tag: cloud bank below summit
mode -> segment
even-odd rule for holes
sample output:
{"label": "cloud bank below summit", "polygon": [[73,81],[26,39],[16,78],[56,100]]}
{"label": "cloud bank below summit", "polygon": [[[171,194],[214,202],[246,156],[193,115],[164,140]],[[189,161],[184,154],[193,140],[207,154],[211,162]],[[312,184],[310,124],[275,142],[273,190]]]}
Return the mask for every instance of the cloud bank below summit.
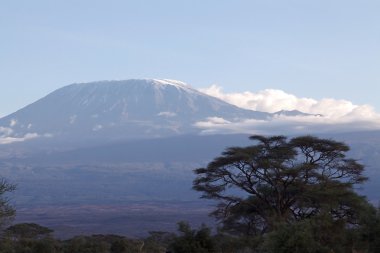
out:
{"label": "cloud bank below summit", "polygon": [[380,129],[380,114],[376,112],[374,108],[369,105],[356,105],[347,100],[339,100],[331,98],[326,98],[319,100],[311,98],[300,98],[294,95],[281,90],[271,89],[267,89],[256,92],[225,93],[222,88],[216,85],[198,90],[208,95],[216,97],[229,103],[245,109],[274,113],[283,110],[291,111],[297,110],[311,115],[299,115],[295,116],[277,115],[266,120],[241,119],[234,122],[230,122],[220,118],[209,118],[204,121],[197,122],[194,126],[203,129],[203,133],[220,133],[224,132],[258,134],[301,134],[314,133],[337,132],[344,132],[370,130],[375,130]]}
{"label": "cloud bank below summit", "polygon": [[[33,139],[40,137],[37,133],[26,133],[25,135],[17,137],[12,136],[13,132],[14,132],[12,128],[5,127],[1,127],[0,125],[0,145],[3,144],[8,144],[16,142],[21,142]],[[12,120],[10,126],[14,126],[16,124]]]}

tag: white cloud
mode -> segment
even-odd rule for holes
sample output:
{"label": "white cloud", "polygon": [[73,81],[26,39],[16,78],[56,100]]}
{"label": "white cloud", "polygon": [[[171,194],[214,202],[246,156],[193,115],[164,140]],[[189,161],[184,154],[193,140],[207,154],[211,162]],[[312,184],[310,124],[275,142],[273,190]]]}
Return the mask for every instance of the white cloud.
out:
{"label": "white cloud", "polygon": [[9,144],[17,142],[21,142],[33,139],[40,137],[37,133],[27,133],[23,137],[19,137],[5,136],[7,135],[0,136],[0,145],[3,144]]}
{"label": "white cloud", "polygon": [[54,135],[50,133],[45,133],[43,136],[43,137],[47,138],[51,138],[55,136]]}
{"label": "white cloud", "polygon": [[161,112],[157,114],[158,116],[169,117],[167,118],[171,117],[175,117],[177,114],[173,112],[165,111],[166,112]]}
{"label": "white cloud", "polygon": [[[5,144],[9,144],[17,142],[21,142],[41,137],[39,134],[35,133],[27,133],[22,136],[18,135],[15,134],[14,130],[8,127],[1,127],[0,125],[0,145]],[[44,137],[46,137],[45,134]]]}
{"label": "white cloud", "polygon": [[199,90],[205,93],[218,98],[242,108],[273,113],[282,110],[298,110],[305,113],[314,114],[309,116],[290,116],[280,115],[264,120],[247,119],[223,124],[216,124],[213,120],[207,119],[204,121],[198,122],[194,125],[204,130],[203,133],[218,132],[235,132],[252,134],[294,133],[314,133],[318,132],[370,130],[380,129],[380,114],[375,111],[374,108],[368,105],[356,105],[347,100],[340,100],[329,98],[318,100],[310,98],[299,98],[282,90],[268,89],[257,92],[228,93],[224,93],[221,87],[213,85],[211,87]]}
{"label": "white cloud", "polygon": [[5,127],[1,127],[0,125],[0,137],[3,136],[7,136],[13,133],[13,130],[11,128]]}
{"label": "white cloud", "polygon": [[367,130],[380,129],[380,121],[371,121],[367,120],[357,121],[353,125],[351,120],[347,119],[346,121],[340,120],[332,120],[324,117],[310,116],[285,116],[281,115],[265,120],[247,119],[221,124],[208,119],[201,121],[195,123],[195,126],[201,129],[203,134],[228,133],[264,134],[307,134],[314,133],[337,132],[345,132],[363,130]]}
{"label": "white cloud", "polygon": [[317,101],[313,99],[307,98],[298,98],[281,90],[269,89],[263,90],[256,93],[250,92],[248,91],[240,93],[224,93],[221,87],[214,85],[213,84],[210,88],[200,89],[200,91],[212,96],[219,98],[227,102],[235,105],[242,108],[273,113],[282,110],[298,110],[306,112],[307,108],[317,103]]}
{"label": "white cloud", "polygon": [[231,122],[220,117],[209,117],[208,119],[207,117],[207,122],[211,122],[209,123],[214,124],[221,125],[230,124]]}

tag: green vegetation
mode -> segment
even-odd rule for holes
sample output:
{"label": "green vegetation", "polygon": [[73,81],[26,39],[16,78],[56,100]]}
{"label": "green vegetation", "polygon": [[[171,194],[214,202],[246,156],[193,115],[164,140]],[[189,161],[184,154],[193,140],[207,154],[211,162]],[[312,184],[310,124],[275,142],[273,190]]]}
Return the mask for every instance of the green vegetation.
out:
{"label": "green vegetation", "polygon": [[344,154],[350,149],[345,144],[329,140],[320,139],[308,136],[295,138],[289,141],[283,136],[266,137],[260,136],[254,136],[250,138],[259,144],[243,148],[239,147],[228,148],[221,156],[214,159],[207,167],[194,170],[198,176],[194,182],[194,189],[202,192],[204,198],[215,199],[219,201],[218,207],[213,214],[223,223],[225,230],[241,234],[252,235],[260,235],[276,230],[279,224],[296,222],[322,215],[348,223],[356,223],[358,213],[365,200],[353,191],[353,185],[361,183],[366,179],[362,176],[363,166],[352,159],[347,159]]}
{"label": "green vegetation", "polygon": [[354,186],[362,183],[367,179],[362,175],[364,167],[355,160],[345,157],[350,148],[343,143],[309,136],[297,137],[289,140],[283,136],[266,137],[262,136],[252,136],[251,140],[256,141],[255,145],[244,147],[230,147],[221,156],[216,158],[205,168],[200,168],[195,170],[197,177],[194,181],[194,189],[203,193],[202,197],[219,201],[217,207],[212,214],[220,221],[222,232],[239,237],[255,238],[260,243],[254,246],[253,250],[257,252],[350,252],[357,250],[368,252],[376,252],[377,246],[372,244],[378,240],[372,231],[377,230],[379,218],[377,212],[364,197],[357,194],[354,190]]}
{"label": "green vegetation", "polygon": [[11,221],[15,214],[15,210],[14,209],[9,203],[9,199],[7,198],[7,194],[15,190],[15,185],[8,183],[5,179],[1,178],[0,181],[0,229],[7,225]]}
{"label": "green vegetation", "polygon": [[[132,239],[115,235],[78,236],[67,240],[58,240],[52,237],[53,230],[33,223],[16,224],[3,229],[0,241],[0,252],[15,253],[21,252],[56,253],[163,253],[167,252],[178,253],[334,253],[362,252],[373,253],[380,252],[380,209],[373,206],[365,198],[354,191],[354,187],[363,183],[366,179],[363,175],[364,168],[358,161],[345,157],[350,148],[343,143],[309,136],[297,137],[290,140],[282,136],[265,137],[261,136],[252,136],[255,145],[244,147],[231,147],[205,167],[194,170],[197,176],[194,181],[194,189],[201,192],[203,197],[219,202],[212,214],[220,222],[216,232],[204,225],[195,230],[186,222],[178,222],[178,233],[155,231],[144,239]],[[15,214],[5,197],[6,193],[14,190],[14,186],[3,180],[0,195],[1,224],[5,224]]]}

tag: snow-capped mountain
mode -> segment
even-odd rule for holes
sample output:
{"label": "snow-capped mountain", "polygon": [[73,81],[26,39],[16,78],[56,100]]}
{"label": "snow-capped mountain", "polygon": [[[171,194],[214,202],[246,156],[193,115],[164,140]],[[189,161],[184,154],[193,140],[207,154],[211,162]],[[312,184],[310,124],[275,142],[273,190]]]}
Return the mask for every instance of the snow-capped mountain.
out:
{"label": "snow-capped mountain", "polygon": [[[20,218],[29,221],[34,217],[55,222],[58,232],[66,231],[67,221],[62,215],[45,216],[52,210],[59,210],[70,205],[86,207],[86,216],[101,217],[88,212],[88,206],[120,206],[120,203],[149,203],[149,214],[155,200],[161,208],[162,203],[183,203],[187,201],[192,204],[200,197],[191,189],[194,176],[192,169],[204,166],[227,147],[252,145],[246,134],[196,135],[203,130],[197,127],[197,123],[222,125],[227,121],[233,124],[249,119],[258,119],[258,123],[278,118],[292,116],[309,116],[299,111],[280,111],[273,114],[242,109],[200,92],[181,82],[169,80],[146,79],[144,80],[107,81],[69,85],[60,89],[6,117],[0,119],[0,144],[15,143],[10,145],[0,145],[0,159],[1,175],[20,186],[16,193],[15,199],[19,206],[39,208],[17,213]],[[377,180],[380,176],[378,169],[380,148],[380,132],[361,132],[325,135],[321,137],[345,141],[352,147],[352,157],[362,159],[369,169],[366,175],[372,179],[365,187],[365,194],[376,203],[379,199]],[[74,213],[69,213],[73,226],[77,229],[78,220],[86,224],[77,208]],[[93,232],[94,224],[93,220],[88,226]],[[203,202],[199,210],[205,210]],[[116,214],[111,207],[112,217]],[[158,136],[165,138],[151,138]]]}
{"label": "snow-capped mountain", "polygon": [[80,140],[103,138],[110,140],[116,139],[166,136],[187,133],[195,133],[199,130],[193,125],[197,122],[211,118],[222,119],[232,121],[244,118],[262,119],[272,116],[268,113],[260,112],[242,109],[200,92],[182,82],[164,79],[133,79],[124,81],[104,81],[88,83],[82,83],[69,85],[55,91],[43,98],[10,115],[0,119],[0,130],[3,137],[3,143],[7,141],[12,142],[40,137],[48,137]]}

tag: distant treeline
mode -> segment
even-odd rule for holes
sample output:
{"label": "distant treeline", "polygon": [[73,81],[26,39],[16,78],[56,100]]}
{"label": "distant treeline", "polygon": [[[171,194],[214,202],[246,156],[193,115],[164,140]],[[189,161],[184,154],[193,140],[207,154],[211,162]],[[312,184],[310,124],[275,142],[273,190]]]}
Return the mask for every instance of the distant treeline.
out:
{"label": "distant treeline", "polygon": [[[148,237],[140,239],[133,239],[117,235],[103,235],[77,236],[67,240],[59,240],[52,237],[53,230],[33,223],[16,224],[6,229],[3,233],[0,242],[0,253],[7,253],[310,253],[376,253],[380,252],[380,221],[379,210],[375,216],[369,217],[369,222],[366,226],[359,229],[347,229],[343,234],[337,231],[331,230],[334,224],[319,223],[319,229],[324,228],[324,231],[315,231],[316,227],[312,227],[312,223],[304,222],[290,226],[280,226],[278,230],[262,236],[235,236],[218,231],[214,233],[204,225],[197,229],[192,229],[187,222],[178,222],[178,233],[173,233],[158,231],[150,232]],[[317,243],[320,238],[328,238],[328,243],[324,245]]]}
{"label": "distant treeline", "polygon": [[218,252],[252,252],[249,250],[254,248],[251,241],[247,238],[242,238],[226,236],[221,234],[211,235],[211,231],[208,227],[203,226],[197,230],[193,230],[186,222],[179,222],[179,233],[171,233],[158,231],[154,232],[150,232],[148,237],[141,239],[133,239],[116,235],[105,235],[77,236],[67,240],[60,240],[53,238],[51,229],[32,223],[25,223],[13,225],[4,231],[0,244],[0,252],[3,253],[142,253],[191,252],[195,253]]}

